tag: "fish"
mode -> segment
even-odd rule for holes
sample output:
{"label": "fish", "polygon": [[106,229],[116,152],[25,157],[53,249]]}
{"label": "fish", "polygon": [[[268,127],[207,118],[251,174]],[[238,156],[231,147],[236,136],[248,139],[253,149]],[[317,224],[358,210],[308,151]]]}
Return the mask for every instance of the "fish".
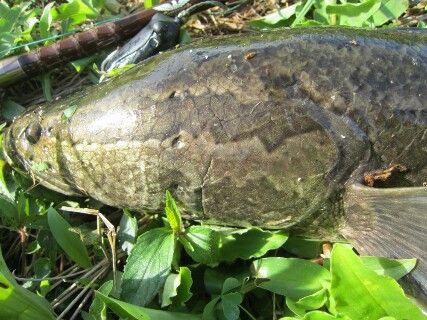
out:
{"label": "fish", "polygon": [[91,197],[111,206],[152,213],[163,211],[165,190],[172,192],[186,219],[228,226],[257,226],[270,229],[288,229],[292,234],[337,235],[345,237],[361,254],[378,255],[394,258],[418,258],[418,265],[412,274],[411,287],[424,300],[427,296],[427,33],[423,30],[371,30],[344,28],[301,28],[208,39],[159,54],[111,80],[51,103],[35,106],[16,118],[4,133],[3,145],[4,157],[14,167],[29,174],[46,187],[65,194]]}

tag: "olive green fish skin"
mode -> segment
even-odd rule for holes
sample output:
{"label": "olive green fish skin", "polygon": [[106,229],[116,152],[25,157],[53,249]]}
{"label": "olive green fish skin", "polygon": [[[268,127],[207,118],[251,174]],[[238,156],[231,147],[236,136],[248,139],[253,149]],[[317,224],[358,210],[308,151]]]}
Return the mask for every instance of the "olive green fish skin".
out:
{"label": "olive green fish skin", "polygon": [[[165,190],[170,190],[181,204],[187,217],[232,225],[256,225],[273,228],[294,227],[323,211],[335,216],[343,215],[339,200],[345,184],[360,178],[362,172],[395,163],[406,165],[409,169],[403,186],[422,186],[427,180],[427,37],[426,32],[376,31],[342,29],[304,29],[275,32],[239,38],[232,37],[197,43],[195,47],[164,53],[110,81],[53,104],[36,107],[14,121],[6,133],[4,147],[8,160],[28,170],[36,163],[47,163],[50,169],[39,172],[32,169],[32,174],[47,186],[65,193],[87,195],[113,206],[152,211],[162,210]],[[64,117],[64,109],[78,107],[69,118]]]}

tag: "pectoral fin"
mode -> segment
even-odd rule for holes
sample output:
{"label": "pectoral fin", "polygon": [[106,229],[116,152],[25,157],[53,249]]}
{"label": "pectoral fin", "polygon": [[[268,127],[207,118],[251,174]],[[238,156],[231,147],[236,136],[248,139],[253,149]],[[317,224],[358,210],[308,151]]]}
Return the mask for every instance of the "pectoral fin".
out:
{"label": "pectoral fin", "polygon": [[418,258],[417,268],[411,273],[410,293],[427,302],[427,187],[407,188],[373,188],[357,184],[348,187],[344,203],[346,221],[341,233],[353,243],[355,247],[361,254],[383,256],[393,258]]}

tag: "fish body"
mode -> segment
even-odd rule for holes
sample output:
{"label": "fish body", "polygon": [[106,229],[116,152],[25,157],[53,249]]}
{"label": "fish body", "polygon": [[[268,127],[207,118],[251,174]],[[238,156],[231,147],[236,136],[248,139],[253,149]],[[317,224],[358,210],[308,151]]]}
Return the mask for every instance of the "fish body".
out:
{"label": "fish body", "polygon": [[[4,145],[5,155],[9,162],[31,172],[43,185],[66,194],[89,196],[113,206],[153,212],[162,210],[165,190],[171,191],[181,206],[186,218],[236,226],[256,225],[268,228],[286,228],[297,231],[321,234],[325,229],[340,232],[356,243],[361,252],[399,257],[417,257],[421,260],[416,279],[424,290],[427,285],[426,251],[427,179],[427,33],[392,30],[320,29],[284,30],[241,37],[228,37],[204,41],[159,55],[108,82],[48,105],[36,106],[15,120],[5,133]],[[364,173],[394,165],[406,166],[409,172],[387,189],[367,188],[361,184]],[[33,168],[36,163],[46,163],[47,170],[36,172]]]}

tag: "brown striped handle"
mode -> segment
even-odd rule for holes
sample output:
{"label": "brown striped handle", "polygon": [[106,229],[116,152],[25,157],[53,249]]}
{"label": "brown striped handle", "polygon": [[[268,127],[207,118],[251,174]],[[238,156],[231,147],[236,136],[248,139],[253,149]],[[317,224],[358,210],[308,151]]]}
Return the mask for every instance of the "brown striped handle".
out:
{"label": "brown striped handle", "polygon": [[90,30],[78,33],[49,45],[41,47],[17,57],[19,64],[27,76],[33,76],[41,73],[70,61],[78,59],[94,53],[98,51],[116,44],[123,39],[127,39],[138,32],[142,26],[146,25],[157,11],[153,10],[144,10],[125,17],[125,18],[112,22],[106,23]]}
{"label": "brown striped handle", "polygon": [[[153,9],[149,9],[140,11],[115,21],[106,23],[84,32],[80,32],[49,45],[35,49],[30,52],[0,60],[0,86],[1,88],[28,76],[29,77],[42,73],[71,61],[84,57],[116,44],[120,41],[130,38],[134,35],[142,28],[149,23],[154,14],[159,12]],[[204,2],[206,0],[191,0],[183,7],[173,11],[176,14],[183,9],[195,4]],[[220,2],[226,2],[226,0],[216,0]]]}

